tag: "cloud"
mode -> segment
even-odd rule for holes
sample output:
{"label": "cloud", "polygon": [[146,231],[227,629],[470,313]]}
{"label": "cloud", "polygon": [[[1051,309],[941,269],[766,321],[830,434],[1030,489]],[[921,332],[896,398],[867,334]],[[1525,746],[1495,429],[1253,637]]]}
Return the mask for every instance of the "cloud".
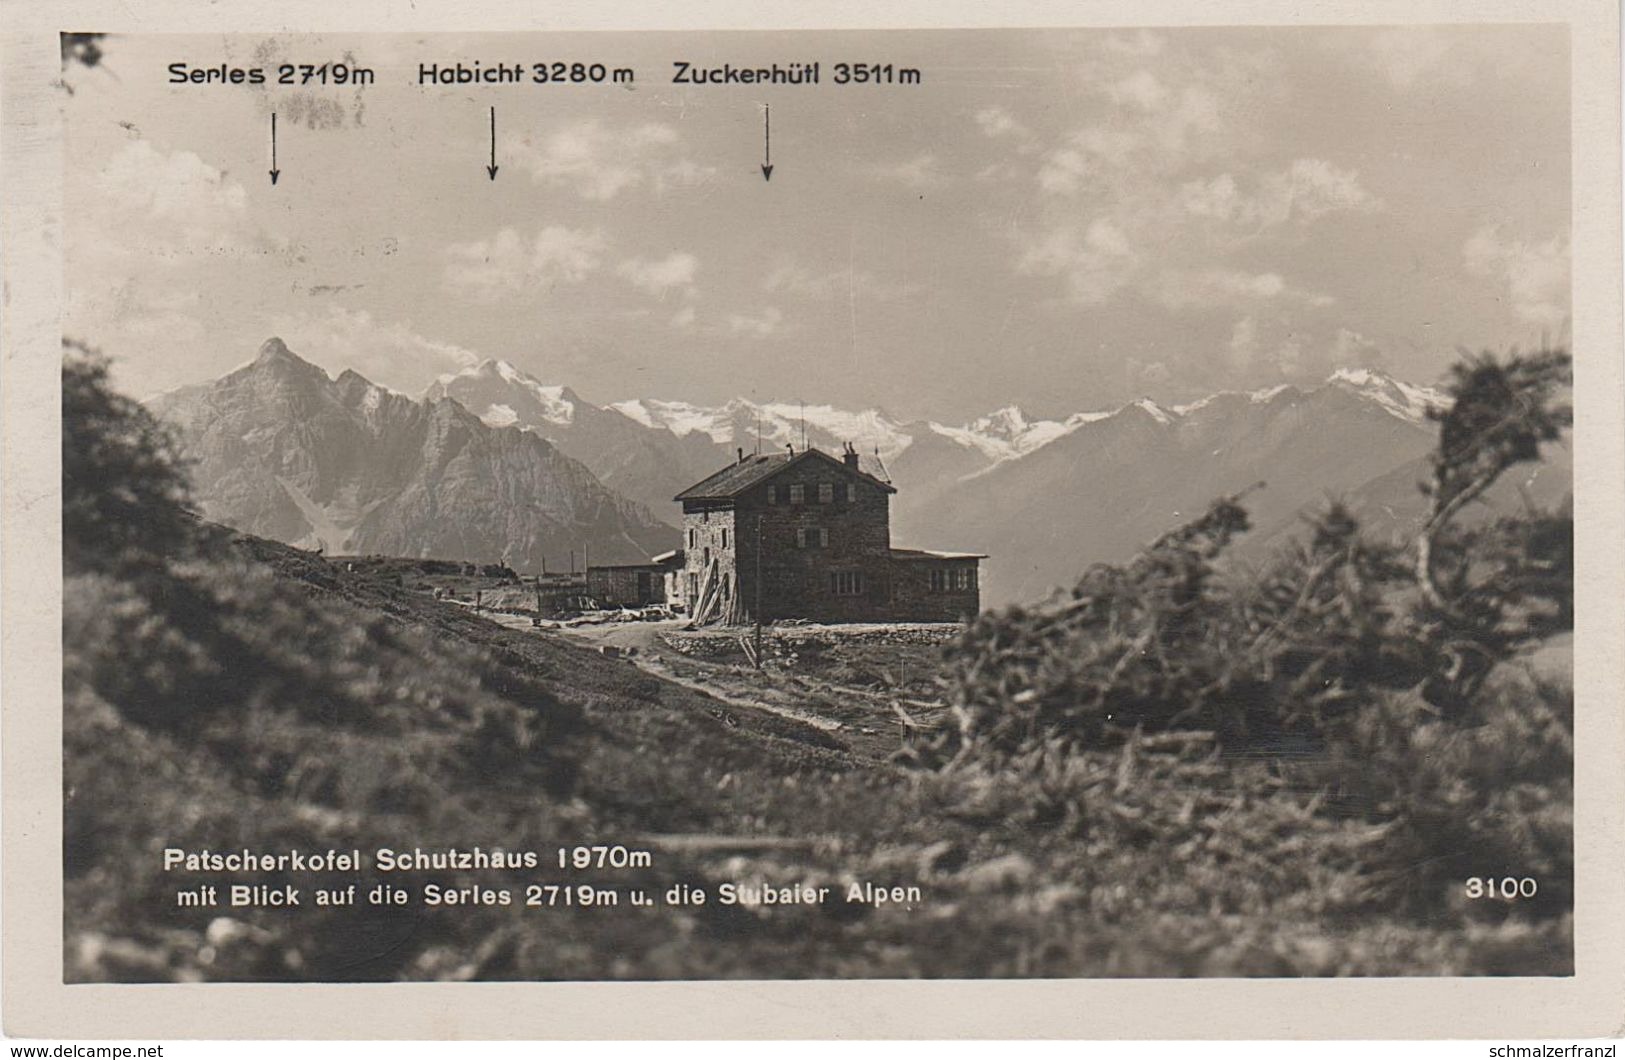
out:
{"label": "cloud", "polygon": [[504,142],[503,155],[528,171],[536,182],[565,187],[588,200],[609,201],[632,189],[648,189],[660,194],[674,188],[691,187],[707,182],[717,171],[684,155],[678,130],[667,124],[651,122],[614,129],[597,118],[577,122],[535,141],[528,137],[510,137]]}
{"label": "cloud", "polygon": [[1013,136],[1022,137],[1030,135],[1029,131],[1006,108],[995,105],[982,108],[975,113],[974,119],[979,129],[987,136],[996,138]]}
{"label": "cloud", "polygon": [[1522,321],[1543,326],[1558,326],[1570,316],[1570,245],[1567,239],[1559,236],[1541,244],[1531,244],[1508,237],[1500,226],[1490,225],[1482,228],[1466,241],[1463,250],[1466,267],[1472,274],[1504,283],[1512,312]]}
{"label": "cloud", "polygon": [[1063,277],[1074,300],[1083,304],[1101,304],[1128,285],[1139,263],[1139,256],[1118,224],[1110,218],[1097,218],[1081,230],[1069,227],[1053,231],[1027,250],[1020,260],[1020,270],[1030,274]]}
{"label": "cloud", "polygon": [[1287,284],[1280,274],[1273,272],[1256,273],[1224,268],[1211,268],[1200,270],[1165,270],[1161,273],[1158,297],[1166,305],[1172,308],[1223,306],[1239,302],[1260,302],[1279,298],[1288,292]]}
{"label": "cloud", "polygon": [[1150,70],[1142,69],[1108,86],[1107,95],[1114,103],[1131,105],[1148,112],[1159,110],[1168,98],[1168,90]]}
{"label": "cloud", "polygon": [[778,330],[783,320],[783,313],[775,307],[769,306],[754,314],[733,313],[726,318],[729,330],[735,334],[761,338],[767,337]]}
{"label": "cloud", "polygon": [[1267,180],[1265,202],[1273,205],[1262,209],[1266,216],[1312,220],[1338,211],[1369,211],[1379,208],[1380,203],[1363,188],[1355,171],[1341,169],[1322,159],[1300,158],[1284,173]]}
{"label": "cloud", "polygon": [[[1088,120],[1025,156],[1011,152],[983,166],[978,179],[1004,182],[1015,169],[1025,168],[1040,193],[1031,203],[1037,218],[1013,230],[1018,273],[1060,278],[1074,303],[1097,306],[1131,292],[1177,310],[1237,306],[1248,312],[1268,301],[1280,311],[1330,305],[1333,298],[1294,287],[1285,269],[1259,269],[1260,251],[1280,247],[1282,260],[1296,260],[1303,230],[1329,216],[1380,210],[1383,203],[1364,186],[1357,171],[1323,157],[1304,156],[1283,164],[1252,161],[1268,150],[1248,116],[1267,106],[1274,68],[1270,50],[1198,49],[1151,33],[1111,37],[1076,68]],[[987,136],[1006,135],[1010,122],[994,107],[977,117]]]}
{"label": "cloud", "polygon": [[912,297],[925,289],[918,283],[888,281],[867,270],[839,268],[825,272],[815,272],[787,259],[769,271],[762,281],[762,290],[772,293],[781,293],[821,301],[838,298],[847,299],[859,296],[871,301],[886,302]]}
{"label": "cloud", "polygon": [[1145,394],[1169,383],[1173,378],[1173,373],[1165,362],[1159,361],[1146,363],[1136,358],[1129,358],[1125,366],[1125,373],[1128,386],[1131,392]]}
{"label": "cloud", "polygon": [[486,358],[466,347],[425,337],[404,320],[378,321],[367,310],[354,310],[335,305],[322,312],[303,312],[270,317],[266,333],[281,336],[292,350],[334,374],[349,368],[382,385],[415,394],[437,374],[478,364]]}
{"label": "cloud", "polygon": [[1331,367],[1351,367],[1380,368],[1384,366],[1386,359],[1385,353],[1377,343],[1356,331],[1343,327],[1336,332],[1330,351]]}
{"label": "cloud", "polygon": [[[204,345],[218,304],[199,295],[224,273],[223,265],[287,251],[287,238],[269,234],[251,221],[247,189],[193,151],[163,151],[145,139],[114,140],[95,162],[70,166],[65,175],[64,256],[70,266],[64,274],[64,331],[93,342],[115,345],[139,342],[175,360]],[[139,392],[148,392],[154,381],[151,377],[126,383]]]}
{"label": "cloud", "polygon": [[939,160],[934,154],[927,152],[903,162],[866,166],[860,172],[879,180],[898,183],[910,189],[922,191],[936,189],[948,183],[948,178],[941,172]]}
{"label": "cloud", "polygon": [[671,319],[672,326],[681,329],[689,328],[694,324],[697,316],[695,308],[691,303],[683,306]]}
{"label": "cloud", "polygon": [[549,225],[528,241],[513,228],[504,228],[490,238],[448,246],[444,280],[448,287],[487,302],[503,295],[580,282],[600,268],[606,243],[603,233]]}
{"label": "cloud", "polygon": [[1381,73],[1393,89],[1404,91],[1423,83],[1436,82],[1461,87],[1471,83],[1472,73],[1468,65],[1452,53],[1451,43],[1445,34],[1432,27],[1393,27],[1372,36],[1368,56],[1372,67]]}
{"label": "cloud", "polygon": [[1305,329],[1279,314],[1247,313],[1236,320],[1222,355],[1224,365],[1233,377],[1255,383],[1271,379],[1302,381],[1323,378],[1333,370],[1341,368],[1384,368],[1386,359],[1382,347],[1374,339],[1347,327]]}
{"label": "cloud", "polygon": [[1119,111],[1100,123],[1075,130],[1063,144],[1048,153],[1036,177],[1042,190],[1056,195],[1111,194],[1135,190],[1124,181],[1151,182],[1199,161],[1224,147],[1226,140],[1218,95],[1204,83],[1194,83],[1171,89],[1150,72],[1142,70],[1107,85],[1101,90],[1107,104]]}
{"label": "cloud", "polygon": [[623,262],[617,270],[618,274],[640,289],[662,300],[671,290],[692,288],[699,266],[699,259],[688,252],[673,252],[664,259],[652,260],[637,258]]}
{"label": "cloud", "polygon": [[1225,358],[1232,372],[1240,377],[1301,379],[1311,374],[1310,366],[1305,364],[1304,337],[1279,318],[1274,316],[1261,323],[1257,315],[1249,314],[1237,320],[1226,348]]}
{"label": "cloud", "polygon": [[1294,221],[1306,224],[1336,212],[1371,212],[1381,208],[1382,203],[1362,186],[1357,171],[1342,169],[1322,159],[1300,158],[1283,170],[1268,173],[1257,179],[1251,192],[1244,191],[1236,177],[1227,172],[1208,179],[1184,182],[1178,190],[1178,204],[1192,217],[1231,224],[1244,229],[1260,230],[1278,227]]}
{"label": "cloud", "polygon": [[242,216],[248,195],[240,183],[226,179],[221,171],[205,163],[198,155],[187,151],[161,153],[145,140],[136,140],[114,155],[96,177],[97,186],[121,209],[151,219],[190,228],[215,230],[234,226]]}
{"label": "cloud", "polygon": [[1258,352],[1258,325],[1255,317],[1248,316],[1239,319],[1233,327],[1231,337],[1227,345],[1227,357],[1231,368],[1239,373],[1248,370]]}
{"label": "cloud", "polygon": [[78,205],[66,218],[67,252],[78,268],[87,264],[110,264],[138,257],[145,262],[174,266],[204,262],[214,269],[223,257],[239,258],[283,251],[289,245],[285,237],[265,232],[249,219],[249,195],[244,186],[191,151],[164,152],[144,139],[128,141],[97,167],[70,170],[70,199]]}

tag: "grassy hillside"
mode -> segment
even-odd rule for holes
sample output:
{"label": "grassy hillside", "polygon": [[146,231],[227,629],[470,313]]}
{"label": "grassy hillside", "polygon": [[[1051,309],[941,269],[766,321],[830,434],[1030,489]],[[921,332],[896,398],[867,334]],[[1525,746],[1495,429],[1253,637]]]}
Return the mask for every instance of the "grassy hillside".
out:
{"label": "grassy hillside", "polygon": [[[184,516],[185,492],[160,431],[138,408],[108,392],[99,362],[72,356],[65,374],[65,925],[66,976],[70,981],[1473,974],[1564,974],[1572,968],[1568,903],[1567,691],[1506,666],[1484,692],[1481,727],[1445,731],[1410,723],[1400,695],[1301,767],[1224,751],[1210,734],[1186,729],[1039,755],[1016,770],[976,758],[949,769],[920,769],[851,748],[841,735],[714,699],[544,633],[513,629],[305,552],[223,532]],[[424,885],[510,887],[520,902],[526,883],[590,884],[620,893],[616,907],[368,906],[253,910],[182,908],[176,893],[215,881],[374,887],[387,874],[212,876],[163,869],[164,848],[274,851],[470,849],[543,852],[539,869],[394,872],[386,880],[421,893]],[[732,882],[833,887],[829,900],[791,906],[629,905],[629,893]],[[653,854],[648,867],[564,872],[549,862],[559,844],[618,843]],[[1520,902],[1468,900],[1461,871],[1540,876],[1540,899]],[[877,907],[843,900],[851,882],[920,887],[920,902]]]}

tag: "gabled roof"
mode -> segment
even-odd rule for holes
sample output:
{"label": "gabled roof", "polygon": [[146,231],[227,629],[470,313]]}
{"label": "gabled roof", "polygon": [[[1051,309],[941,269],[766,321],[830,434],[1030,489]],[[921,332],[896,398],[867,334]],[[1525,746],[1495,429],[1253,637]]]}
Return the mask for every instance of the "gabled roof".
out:
{"label": "gabled roof", "polygon": [[734,498],[794,465],[809,460],[819,460],[848,475],[865,481],[889,493],[897,492],[892,485],[862,470],[851,468],[835,457],[815,448],[810,448],[792,456],[788,453],[753,455],[731,464],[678,494],[673,500],[679,501]]}

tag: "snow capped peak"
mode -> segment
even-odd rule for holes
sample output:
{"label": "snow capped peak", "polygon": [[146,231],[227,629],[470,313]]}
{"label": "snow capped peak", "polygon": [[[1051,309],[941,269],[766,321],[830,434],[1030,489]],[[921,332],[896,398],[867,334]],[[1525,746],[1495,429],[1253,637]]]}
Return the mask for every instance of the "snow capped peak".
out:
{"label": "snow capped peak", "polygon": [[1170,407],[1169,411],[1179,416],[1184,416],[1208,406],[1218,398],[1230,396],[1245,396],[1251,404],[1261,405],[1269,403],[1285,392],[1295,389],[1292,384],[1281,384],[1246,392],[1230,391],[1220,391],[1189,403]]}
{"label": "snow capped peak", "polygon": [[511,426],[517,423],[518,416],[511,406],[502,404],[491,404],[481,416],[482,421],[493,427],[502,427]]}
{"label": "snow capped peak", "polygon": [[1384,374],[1365,368],[1353,368],[1343,367],[1335,370],[1327,379],[1327,383],[1346,382],[1356,386],[1365,386],[1370,385],[1374,382],[1386,382],[1391,380]]}
{"label": "snow capped peak", "polygon": [[499,377],[508,382],[518,384],[525,382],[538,382],[531,377],[527,375],[505,360],[489,360],[480,366],[482,370],[494,371]]}
{"label": "snow capped peak", "polygon": [[647,427],[669,430],[680,437],[699,431],[721,445],[754,444],[759,431],[764,446],[777,449],[789,443],[800,449],[804,443],[833,452],[849,441],[865,452],[879,449],[883,459],[892,459],[910,444],[913,438],[882,410],[873,408],[850,412],[833,406],[780,402],[757,403],[738,397],[720,406],[704,406],[682,401],[634,399],[613,403],[608,407]]}
{"label": "snow capped peak", "polygon": [[1161,406],[1148,397],[1135,401],[1132,406],[1145,412],[1158,422],[1165,425],[1172,422],[1173,416]]}
{"label": "snow capped peak", "polygon": [[439,376],[434,389],[459,401],[472,410],[482,410],[479,417],[489,425],[540,428],[545,425],[566,426],[573,422],[576,409],[562,386],[546,386],[533,376],[505,360],[488,359],[458,372]]}
{"label": "snow capped peak", "polygon": [[680,401],[664,401],[656,399],[634,399],[609,404],[607,407],[650,429],[667,429],[680,438],[699,430],[720,444],[732,439],[726,413],[727,405],[722,408],[707,408]]}
{"label": "snow capped peak", "polygon": [[1091,419],[1102,418],[1105,414],[1076,414],[1061,422],[1046,420],[1031,421],[1019,406],[1009,405],[974,420],[958,428],[933,422],[928,425],[932,431],[968,448],[974,448],[996,463],[1022,456],[1058,438]]}
{"label": "snow capped peak", "polygon": [[1021,435],[1030,426],[1022,409],[1015,405],[1008,405],[973,421],[966,428],[1013,439]]}
{"label": "snow capped peak", "polygon": [[1326,385],[1350,392],[1373,402],[1395,417],[1419,425],[1425,422],[1428,408],[1445,408],[1449,403],[1448,397],[1436,389],[1402,382],[1380,371],[1366,368],[1339,368],[1328,377]]}

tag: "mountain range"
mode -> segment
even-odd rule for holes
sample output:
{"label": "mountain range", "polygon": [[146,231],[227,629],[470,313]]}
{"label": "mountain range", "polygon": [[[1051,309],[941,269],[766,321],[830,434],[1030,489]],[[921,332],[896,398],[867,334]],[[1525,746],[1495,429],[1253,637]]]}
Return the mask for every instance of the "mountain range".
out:
{"label": "mountain range", "polygon": [[177,429],[191,472],[195,499],[206,517],[257,535],[327,552],[500,561],[525,571],[560,570],[590,549],[595,562],[633,562],[677,545],[678,532],[642,506],[605,487],[591,471],[534,432],[488,425],[453,399],[414,401],[347,370],[334,379],[274,338],[265,343],[254,360],[213,382],[174,390],[149,401],[150,410]]}
{"label": "mountain range", "polygon": [[[504,560],[527,572],[559,568],[590,548],[594,562],[631,562],[676,545],[680,514],[671,497],[746,451],[812,445],[833,452],[850,441],[859,448],[865,468],[898,486],[891,513],[895,545],[985,552],[984,604],[1029,600],[1073,581],[1091,563],[1122,560],[1163,531],[1201,512],[1213,497],[1265,483],[1247,498],[1254,529],[1243,540],[1242,555],[1258,557],[1299,526],[1304,509],[1341,497],[1372,530],[1396,539],[1414,533],[1425,507],[1418,490],[1436,434],[1425,413],[1445,396],[1368,369],[1341,370],[1315,385],[1220,393],[1186,405],[1164,406],[1145,398],[1117,409],[1079,412],[1060,420],[1031,420],[1013,405],[961,425],[898,420],[879,410],[736,399],[717,406],[641,398],[599,406],[502,361],[487,361],[438,378],[416,402],[345,371],[334,381],[273,338],[255,361],[213,383],[171,392],[150,405],[181,430],[206,516],[265,536],[336,551]],[[1548,461],[1499,489],[1494,504],[1553,503],[1568,490],[1572,475],[1567,447],[1557,446]]]}

